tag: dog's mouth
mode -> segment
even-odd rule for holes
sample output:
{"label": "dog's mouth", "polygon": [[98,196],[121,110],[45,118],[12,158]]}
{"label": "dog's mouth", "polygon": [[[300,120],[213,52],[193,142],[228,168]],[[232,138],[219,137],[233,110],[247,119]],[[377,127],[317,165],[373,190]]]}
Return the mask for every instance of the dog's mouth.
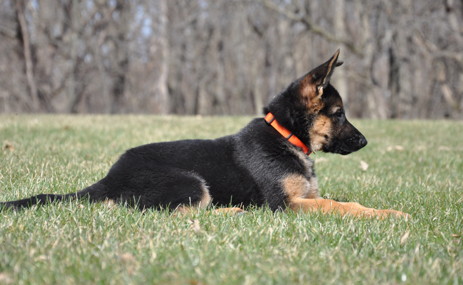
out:
{"label": "dog's mouth", "polygon": [[336,153],[343,155],[347,155],[355,151],[340,150],[340,151]]}
{"label": "dog's mouth", "polygon": [[335,154],[347,155],[357,150],[349,150],[341,148],[336,148],[334,149],[328,149],[324,152],[337,153]]}
{"label": "dog's mouth", "polygon": [[344,142],[328,146],[322,150],[325,152],[335,153],[343,155],[347,155],[351,153],[359,150],[365,146],[367,145],[367,141],[363,136],[361,139],[351,140],[346,141],[348,142]]}

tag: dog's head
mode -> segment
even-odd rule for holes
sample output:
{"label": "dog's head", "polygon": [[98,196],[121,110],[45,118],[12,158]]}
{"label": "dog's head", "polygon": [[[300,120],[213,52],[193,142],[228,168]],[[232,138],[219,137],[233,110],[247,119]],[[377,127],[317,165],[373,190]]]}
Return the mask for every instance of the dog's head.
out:
{"label": "dog's head", "polygon": [[343,63],[338,61],[339,51],[338,49],[333,56],[327,61],[309,72],[289,85],[286,90],[281,93],[273,99],[269,106],[265,108],[265,112],[272,112],[279,123],[291,131],[310,147],[312,151],[321,151],[343,154],[348,154],[364,147],[368,143],[365,138],[347,119],[345,114],[342,100],[338,92],[330,83],[330,79],[334,69]]}

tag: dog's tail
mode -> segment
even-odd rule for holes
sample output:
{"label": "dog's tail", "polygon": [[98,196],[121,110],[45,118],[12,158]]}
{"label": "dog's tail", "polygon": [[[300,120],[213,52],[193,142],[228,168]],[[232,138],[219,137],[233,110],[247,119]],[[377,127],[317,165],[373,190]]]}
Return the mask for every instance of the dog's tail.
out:
{"label": "dog's tail", "polygon": [[80,191],[79,192],[61,195],[57,194],[41,194],[24,199],[13,201],[4,202],[0,202],[0,211],[4,209],[20,209],[32,207],[34,205],[41,205],[57,201],[65,201],[80,198],[87,199],[92,202],[102,201],[102,200],[106,199],[106,187],[99,182]]}

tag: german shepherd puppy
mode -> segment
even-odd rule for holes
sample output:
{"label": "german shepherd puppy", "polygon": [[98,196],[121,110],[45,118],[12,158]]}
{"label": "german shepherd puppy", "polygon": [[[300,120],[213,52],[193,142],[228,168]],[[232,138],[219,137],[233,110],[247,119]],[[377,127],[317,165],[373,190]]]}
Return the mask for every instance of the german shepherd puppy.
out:
{"label": "german shepherd puppy", "polygon": [[[77,197],[86,198],[94,202],[107,200],[131,205],[141,208],[165,208],[174,210],[187,211],[196,207],[203,208],[209,205],[226,206],[268,205],[272,210],[285,209],[289,208],[295,211],[333,213],[365,217],[407,216],[407,214],[393,210],[378,210],[362,206],[357,203],[346,203],[320,198],[314,167],[314,161],[307,156],[313,151],[323,151],[345,155],[363,148],[367,143],[365,137],[347,120],[340,95],[330,83],[330,78],[335,68],[343,63],[338,61],[339,49],[335,54],[327,61],[293,82],[281,93],[274,98],[265,109],[266,117],[254,119],[238,133],[212,140],[190,140],[156,143],[140,146],[126,151],[112,167],[106,177],[92,185],[76,193],[64,195],[42,194],[21,200],[1,203],[2,208],[19,208]],[[241,212],[241,208],[223,208],[218,211],[233,212]]]}

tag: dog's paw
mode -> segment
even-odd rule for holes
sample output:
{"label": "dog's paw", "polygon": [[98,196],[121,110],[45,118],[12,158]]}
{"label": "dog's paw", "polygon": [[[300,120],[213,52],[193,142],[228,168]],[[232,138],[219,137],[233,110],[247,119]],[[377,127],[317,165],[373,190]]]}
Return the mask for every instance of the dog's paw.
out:
{"label": "dog's paw", "polygon": [[407,220],[411,219],[411,215],[410,215],[407,213],[395,210],[380,210],[383,212],[388,216],[392,216],[396,217],[403,218],[406,220]]}
{"label": "dog's paw", "polygon": [[233,208],[222,208],[216,209],[212,212],[214,213],[217,214],[225,214],[240,215],[246,213],[246,211],[240,208],[236,207],[231,207]]}
{"label": "dog's paw", "polygon": [[369,211],[365,211],[363,215],[364,217],[375,218],[382,220],[391,217],[399,218],[403,218],[407,221],[412,217],[408,214],[400,211],[387,209],[385,210],[380,210],[372,209]]}

